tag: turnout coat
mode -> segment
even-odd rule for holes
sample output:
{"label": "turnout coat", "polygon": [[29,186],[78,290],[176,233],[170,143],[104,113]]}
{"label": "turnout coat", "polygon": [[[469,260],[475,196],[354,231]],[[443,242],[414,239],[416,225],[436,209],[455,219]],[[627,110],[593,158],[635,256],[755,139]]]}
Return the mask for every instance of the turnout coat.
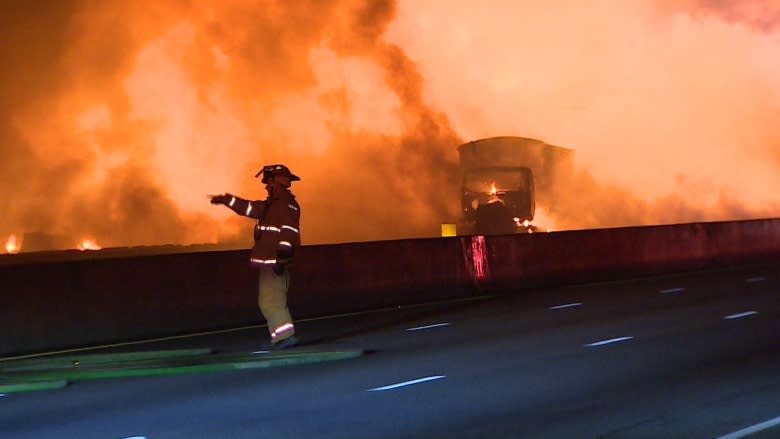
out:
{"label": "turnout coat", "polygon": [[262,200],[247,200],[230,194],[227,206],[239,215],[250,217],[257,220],[254,231],[254,244],[250,258],[252,265],[258,267],[292,263],[296,251],[300,245],[300,208],[293,194],[288,189]]}

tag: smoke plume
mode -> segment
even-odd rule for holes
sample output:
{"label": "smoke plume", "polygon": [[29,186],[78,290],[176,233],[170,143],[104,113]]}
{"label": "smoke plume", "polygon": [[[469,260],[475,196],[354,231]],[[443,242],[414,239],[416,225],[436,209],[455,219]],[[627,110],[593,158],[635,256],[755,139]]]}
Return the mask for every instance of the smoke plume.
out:
{"label": "smoke plume", "polygon": [[62,237],[68,247],[87,235],[108,246],[217,242],[247,246],[251,239],[251,222],[210,203],[204,195],[226,191],[249,198],[265,198],[264,189],[252,176],[263,164],[283,162],[303,179],[292,187],[301,204],[304,244],[436,236],[441,222],[456,222],[459,209],[456,146],[465,141],[501,135],[533,137],[576,150],[576,169],[562,180],[553,199],[536,201],[556,228],[599,227],[776,216],[780,210],[780,130],[776,122],[780,113],[780,7],[773,1],[672,0],[523,1],[496,0],[482,9],[465,0],[398,1],[342,0],[263,1],[229,0],[218,2],[57,0],[49,2],[0,2],[0,91],[0,235],[43,232]]}
{"label": "smoke plume", "polygon": [[264,163],[285,162],[304,180],[294,188],[303,206],[304,243],[317,243],[436,235],[440,221],[452,221],[457,208],[455,147],[460,141],[445,116],[422,101],[423,79],[401,49],[382,38],[396,11],[393,1],[220,2],[216,3],[103,1],[59,1],[54,9],[31,5],[19,9],[6,4],[3,27],[11,44],[2,47],[5,63],[18,68],[3,73],[3,133],[4,216],[0,222],[0,231],[44,232],[67,237],[74,243],[84,235],[95,236],[102,245],[127,245],[210,242],[248,243],[252,223],[208,203],[205,194],[227,191],[249,198],[265,198],[263,187],[252,176]]}
{"label": "smoke plume", "polygon": [[497,0],[490,7],[474,9],[469,1],[431,1],[422,3],[402,2],[388,37],[404,49],[426,78],[426,101],[445,110],[456,131],[467,141],[501,134],[532,137],[576,150],[576,170],[560,183],[554,200],[536,200],[553,228],[583,228],[766,217],[780,214],[780,171],[780,129],[775,122],[780,114],[780,4],[774,1],[645,0],[641,1],[598,0],[580,4],[563,0],[544,2]]}

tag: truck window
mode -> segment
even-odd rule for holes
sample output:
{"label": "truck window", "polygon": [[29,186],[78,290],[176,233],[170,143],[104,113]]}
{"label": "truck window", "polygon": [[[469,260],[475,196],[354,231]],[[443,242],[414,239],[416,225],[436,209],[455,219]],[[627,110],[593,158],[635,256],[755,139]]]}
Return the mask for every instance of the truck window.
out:
{"label": "truck window", "polygon": [[491,188],[491,184],[495,184],[496,191],[526,191],[529,187],[530,171],[525,168],[508,169],[502,168],[482,168],[465,171],[464,180],[464,189],[471,192],[490,192]]}

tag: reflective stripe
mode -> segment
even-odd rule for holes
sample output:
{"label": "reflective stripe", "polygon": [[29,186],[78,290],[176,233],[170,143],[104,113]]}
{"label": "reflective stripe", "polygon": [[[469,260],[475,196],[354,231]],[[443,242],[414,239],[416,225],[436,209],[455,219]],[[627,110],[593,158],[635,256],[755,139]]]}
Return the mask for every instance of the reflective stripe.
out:
{"label": "reflective stripe", "polygon": [[281,229],[277,227],[273,226],[267,226],[261,225],[259,230],[269,231],[280,232],[285,229],[287,229],[294,232],[295,233],[299,233],[299,230],[291,226],[285,225],[282,226]]}
{"label": "reflective stripe", "polygon": [[293,210],[296,211],[298,211],[298,208],[295,206],[291,204],[288,204],[288,207]]}
{"label": "reflective stripe", "polygon": [[248,216],[252,210],[252,206],[251,202],[249,202],[245,214],[246,215]]}
{"label": "reflective stripe", "polygon": [[234,205],[236,201],[236,197],[234,196],[232,196],[230,201],[229,204],[230,207],[234,207],[232,206]]}
{"label": "reflective stripe", "polygon": [[271,338],[275,338],[283,333],[288,332],[294,330],[294,326],[293,324],[288,322],[288,323],[283,324],[278,327],[271,333]]}
{"label": "reflective stripe", "polygon": [[275,259],[270,259],[266,260],[253,258],[250,258],[250,261],[256,263],[267,265],[269,265],[276,264],[277,260]]}
{"label": "reflective stripe", "polygon": [[279,241],[279,245],[290,247],[294,246],[290,243],[291,242],[286,241]]}

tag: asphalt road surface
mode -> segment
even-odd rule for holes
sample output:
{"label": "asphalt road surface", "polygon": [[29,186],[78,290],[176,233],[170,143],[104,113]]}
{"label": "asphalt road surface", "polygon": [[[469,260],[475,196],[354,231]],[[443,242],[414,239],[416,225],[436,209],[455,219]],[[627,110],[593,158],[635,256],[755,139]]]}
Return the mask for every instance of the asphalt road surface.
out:
{"label": "asphalt road surface", "polygon": [[[309,344],[296,350],[363,349],[370,351],[360,358],[321,363],[262,369],[152,377],[103,379],[77,382],[58,390],[6,394],[0,398],[0,438],[414,438],[451,437],[586,438],[759,438],[780,437],[780,264],[751,266],[547,290],[535,290],[458,302],[388,310],[297,323],[300,336]],[[116,348],[129,350],[209,347],[228,352],[254,352],[267,344],[265,329],[257,327]]]}

